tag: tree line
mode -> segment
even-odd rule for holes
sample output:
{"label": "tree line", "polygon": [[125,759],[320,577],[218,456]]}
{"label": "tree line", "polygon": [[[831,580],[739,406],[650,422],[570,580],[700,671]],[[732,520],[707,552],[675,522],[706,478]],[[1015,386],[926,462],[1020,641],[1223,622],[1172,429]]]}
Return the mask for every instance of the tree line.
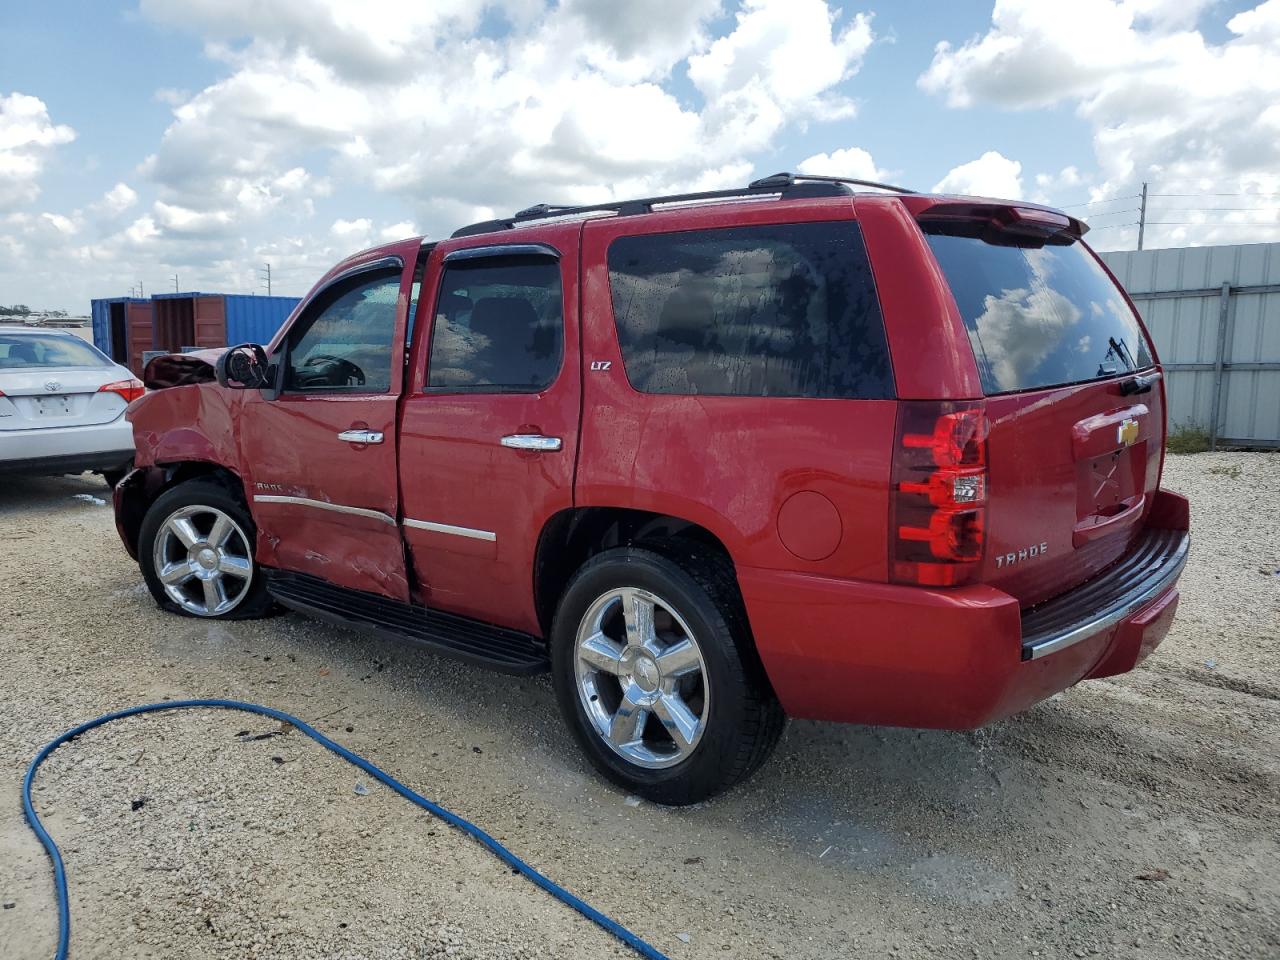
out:
{"label": "tree line", "polygon": [[0,305],[0,315],[23,316],[29,316],[36,314],[44,316],[59,317],[66,317],[68,313],[64,310],[47,310],[37,311],[24,304],[17,304],[10,306]]}

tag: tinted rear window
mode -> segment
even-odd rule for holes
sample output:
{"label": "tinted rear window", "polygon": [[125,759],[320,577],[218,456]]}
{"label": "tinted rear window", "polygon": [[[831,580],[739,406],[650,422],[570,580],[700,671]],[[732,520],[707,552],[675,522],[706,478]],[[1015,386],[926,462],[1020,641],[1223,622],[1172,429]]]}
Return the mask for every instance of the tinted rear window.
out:
{"label": "tinted rear window", "polygon": [[929,244],[947,279],[967,328],[986,394],[993,394],[1082,382],[1151,366],[1151,351],[1135,317],[1118,289],[1083,244],[1008,245],[990,242],[968,228],[950,227],[928,233]]}
{"label": "tinted rear window", "polygon": [[613,305],[626,372],[633,387],[642,392],[666,394],[854,398],[892,397],[891,370],[878,301],[861,234],[855,222],[838,222],[759,226],[621,237],[610,245],[608,259]]}

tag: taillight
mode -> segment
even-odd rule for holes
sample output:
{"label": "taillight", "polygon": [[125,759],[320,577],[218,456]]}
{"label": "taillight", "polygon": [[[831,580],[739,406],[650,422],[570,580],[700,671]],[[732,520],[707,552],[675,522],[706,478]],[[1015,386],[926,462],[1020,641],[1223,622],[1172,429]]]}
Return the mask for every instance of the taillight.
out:
{"label": "taillight", "polygon": [[891,522],[890,571],[894,582],[946,587],[966,582],[974,576],[982,558],[987,494],[987,444],[988,425],[983,402],[901,401],[899,407],[891,485]]}
{"label": "taillight", "polygon": [[130,379],[112,382],[99,387],[98,392],[109,392],[117,394],[123,398],[127,404],[144,395],[146,391],[143,383],[135,379]]}

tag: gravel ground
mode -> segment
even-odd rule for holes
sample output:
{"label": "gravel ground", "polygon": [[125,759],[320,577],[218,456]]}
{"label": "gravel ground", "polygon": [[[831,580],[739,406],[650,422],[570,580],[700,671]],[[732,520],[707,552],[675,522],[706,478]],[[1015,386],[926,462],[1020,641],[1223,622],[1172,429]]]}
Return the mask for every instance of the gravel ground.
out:
{"label": "gravel ground", "polygon": [[[595,778],[562,730],[548,681],[512,679],[289,615],[253,623],[211,624],[160,614],[116,539],[102,484],[91,478],[3,481],[0,509],[0,956],[20,960],[52,955],[56,922],[48,862],[20,817],[20,775],[38,748],[66,727],[112,709],[165,698],[228,697],[257,701],[292,712],[496,835],[528,860],[677,959],[721,957],[1277,957],[1280,943],[1280,455],[1228,453],[1169,458],[1165,484],[1192,497],[1196,538],[1176,627],[1164,645],[1136,674],[1083,685],[1014,719],[971,734],[792,723],[772,761],[747,785],[709,803],[677,811],[634,801]],[[87,734],[55,753],[38,780],[38,808],[63,849],[71,879],[74,957],[491,958],[628,956],[619,945],[456,833],[369,781],[301,735],[251,715],[194,711],[125,721]]]}

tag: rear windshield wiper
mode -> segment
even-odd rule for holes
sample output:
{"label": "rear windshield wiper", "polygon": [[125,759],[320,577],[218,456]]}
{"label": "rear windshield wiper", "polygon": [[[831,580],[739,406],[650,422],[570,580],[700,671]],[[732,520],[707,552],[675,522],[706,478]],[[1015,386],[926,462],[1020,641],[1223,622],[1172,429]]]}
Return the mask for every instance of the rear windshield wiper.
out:
{"label": "rear windshield wiper", "polygon": [[1113,355],[1118,356],[1125,365],[1128,370],[1135,371],[1139,368],[1123,339],[1118,340],[1114,337],[1109,337],[1109,343],[1110,349],[1107,355],[1109,357]]}

